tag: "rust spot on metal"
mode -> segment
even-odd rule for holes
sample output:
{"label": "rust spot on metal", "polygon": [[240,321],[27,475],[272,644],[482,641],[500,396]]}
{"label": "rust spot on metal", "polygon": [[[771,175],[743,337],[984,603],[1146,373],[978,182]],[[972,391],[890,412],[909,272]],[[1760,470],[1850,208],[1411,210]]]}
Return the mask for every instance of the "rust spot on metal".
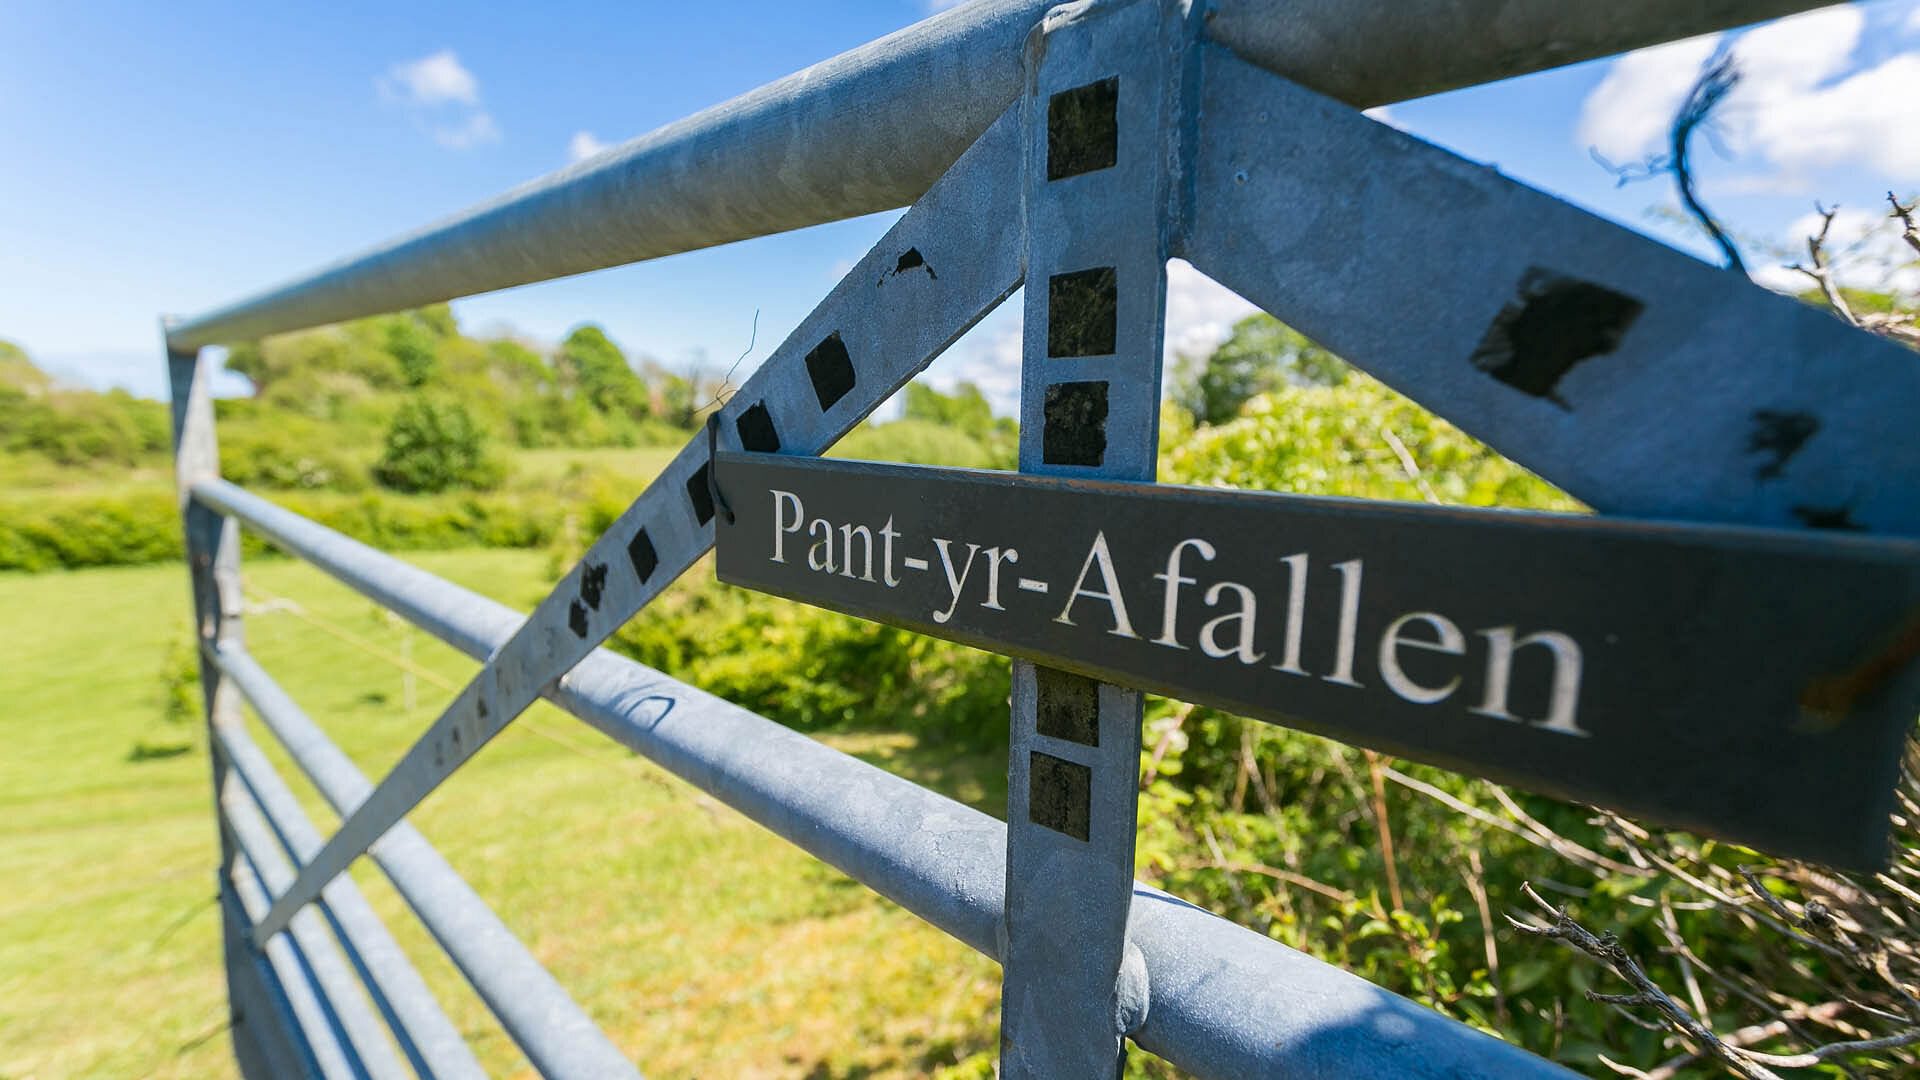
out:
{"label": "rust spot on metal", "polygon": [[1781,475],[1787,463],[1819,429],[1819,420],[1810,413],[1758,410],[1752,414],[1753,427],[1749,434],[1747,453],[1767,455],[1768,459],[1756,469],[1756,478],[1762,480],[1776,479]]}
{"label": "rust spot on metal", "polygon": [[1572,407],[1556,393],[1559,381],[1579,362],[1612,352],[1645,307],[1641,302],[1605,287],[1533,267],[1523,275],[1516,296],[1495,317],[1472,356],[1472,364],[1502,382],[1532,396],[1544,398],[1569,411]]}
{"label": "rust spot on metal", "polygon": [[1899,632],[1892,636],[1885,646],[1846,673],[1814,680],[1801,695],[1800,704],[1811,720],[1823,725],[1836,724],[1850,715],[1861,700],[1871,695],[1920,656],[1920,609],[1911,614]]}

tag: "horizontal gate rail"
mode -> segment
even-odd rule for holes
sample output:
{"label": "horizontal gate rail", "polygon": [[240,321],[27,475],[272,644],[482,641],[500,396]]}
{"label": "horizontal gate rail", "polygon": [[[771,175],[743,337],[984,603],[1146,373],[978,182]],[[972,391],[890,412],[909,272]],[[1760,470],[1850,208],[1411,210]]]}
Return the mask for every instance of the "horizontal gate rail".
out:
{"label": "horizontal gate rail", "polygon": [[[534,1066],[547,1076],[637,1076],[635,1069],[486,904],[413,826],[404,822],[389,832],[369,853]],[[326,800],[342,814],[362,800],[373,785],[240,646],[227,645],[211,652],[209,658],[238,688]]]}
{"label": "horizontal gate rail", "polygon": [[[350,877],[337,878],[322,894],[322,906],[396,1036],[417,1073],[442,1078],[478,1078],[486,1076],[458,1030],[449,1021],[418,974]],[[238,775],[256,807],[251,812],[262,816],[295,861],[304,863],[323,841],[293,794],[243,727],[235,723],[216,723],[215,740],[232,773]],[[282,855],[276,864],[286,872],[269,868],[267,882],[291,878],[292,871]],[[274,861],[257,857],[236,817],[236,831],[256,866]]]}
{"label": "horizontal gate rail", "polygon": [[[317,273],[169,328],[168,344],[182,351],[533,283],[905,206],[920,196],[1020,93],[1024,38],[1055,0],[978,0],[700,113]],[[1256,64],[1350,104],[1366,107],[1504,78],[1822,6],[1817,0],[1630,0],[1587,5],[1550,0],[1214,0],[1208,34]]]}
{"label": "horizontal gate rail", "polygon": [[[991,958],[1000,959],[997,932],[1005,895],[1005,823],[602,648],[579,665],[546,696],[561,708]],[[1145,1024],[1129,1035],[1137,1044],[1201,1076],[1565,1077],[1566,1070],[1152,887],[1137,883],[1129,939],[1144,958],[1151,1005]],[[223,480],[194,485],[192,498],[302,558],[468,655],[482,660],[517,629],[523,618],[510,609],[276,506]],[[215,659],[255,702],[273,701],[269,726],[303,732],[288,745],[305,769],[315,760],[334,759],[331,774],[354,773],[360,794],[370,785],[244,654],[228,646]],[[377,859],[390,857],[395,838],[419,835],[403,823],[372,849]]]}
{"label": "horizontal gate rail", "polygon": [[[347,1076],[365,1076],[378,1080],[403,1077],[407,1074],[340,947],[329,934],[319,905],[303,910],[298,925],[289,925],[294,945],[339,1041]],[[220,805],[246,863],[269,895],[284,889],[294,872],[275,834],[275,829],[248,788],[229,772]]]}

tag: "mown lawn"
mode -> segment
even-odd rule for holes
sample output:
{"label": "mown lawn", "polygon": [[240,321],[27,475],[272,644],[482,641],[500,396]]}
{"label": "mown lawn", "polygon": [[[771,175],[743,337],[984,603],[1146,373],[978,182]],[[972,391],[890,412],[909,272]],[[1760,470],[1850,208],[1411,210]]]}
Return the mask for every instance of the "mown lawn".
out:
{"label": "mown lawn", "polygon": [[[921,1076],[964,1058],[975,1073],[994,1047],[998,970],[990,963],[544,703],[522,717],[412,818],[632,1058],[651,1076]],[[230,1076],[213,886],[214,838],[205,748],[198,732],[162,721],[166,655],[187,634],[185,570],[169,565],[0,578],[0,869],[0,1078]],[[301,564],[259,558],[246,567],[248,643],[260,660],[370,774],[383,774],[474,665]],[[370,864],[354,872],[492,1074],[529,1074],[527,1064]],[[837,744],[998,812],[1005,781],[997,754],[958,759],[920,751],[903,735],[838,736]],[[524,609],[545,592],[546,554],[526,551],[463,551],[412,555],[417,564]],[[337,822],[255,725],[323,830]]]}

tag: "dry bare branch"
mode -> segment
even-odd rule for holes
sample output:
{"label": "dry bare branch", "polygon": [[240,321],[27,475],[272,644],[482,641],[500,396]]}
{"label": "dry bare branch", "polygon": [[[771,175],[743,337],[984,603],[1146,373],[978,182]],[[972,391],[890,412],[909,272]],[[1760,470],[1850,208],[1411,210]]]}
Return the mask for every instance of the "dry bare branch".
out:
{"label": "dry bare branch", "polygon": [[1743,1055],[1741,1051],[1725,1043],[1709,1026],[1660,988],[1611,933],[1596,936],[1562,910],[1546,901],[1528,884],[1521,885],[1523,894],[1553,918],[1550,924],[1541,925],[1508,916],[1509,924],[1519,933],[1560,941],[1602,963],[1632,988],[1630,995],[1605,994],[1590,990],[1585,993],[1589,1000],[1627,1007],[1652,1008],[1663,1021],[1690,1044],[1717,1058],[1736,1075],[1753,1080],[1779,1080],[1778,1074]]}
{"label": "dry bare branch", "polygon": [[1916,251],[1920,253],[1920,225],[1916,225],[1916,211],[1920,209],[1920,202],[1902,204],[1895,196],[1893,192],[1889,191],[1887,197],[1891,210],[1890,216],[1899,220],[1903,227],[1902,237],[1906,243]]}
{"label": "dry bare branch", "polygon": [[1823,217],[1819,233],[1808,238],[1807,245],[1811,267],[1801,263],[1792,264],[1790,268],[1811,278],[1820,289],[1829,306],[1838,316],[1851,325],[1858,327],[1862,325],[1839,289],[1826,248],[1829,235],[1839,207],[1829,209],[1816,205],[1816,211]]}

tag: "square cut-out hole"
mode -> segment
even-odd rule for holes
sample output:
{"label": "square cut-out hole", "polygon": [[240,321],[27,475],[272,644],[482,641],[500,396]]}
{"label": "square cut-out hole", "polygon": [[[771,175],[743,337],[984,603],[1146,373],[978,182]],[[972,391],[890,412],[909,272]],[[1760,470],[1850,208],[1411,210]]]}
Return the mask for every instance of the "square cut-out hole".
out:
{"label": "square cut-out hole", "polygon": [[1050,276],[1048,290],[1048,357],[1059,358],[1112,355],[1116,350],[1117,328],[1117,277],[1113,267],[1096,268]]}
{"label": "square cut-out hole", "polygon": [[627,549],[632,566],[639,580],[644,584],[657,567],[659,562],[657,553],[644,527],[637,532],[629,543]]}
{"label": "square cut-out hole", "polygon": [[848,352],[839,334],[835,331],[806,355],[805,363],[822,412],[829,409],[855,386],[856,374]]}
{"label": "square cut-out hole", "polygon": [[1091,769],[1087,766],[1033,750],[1029,760],[1028,816],[1030,821],[1083,841],[1090,840]]}
{"label": "square cut-out hole", "polygon": [[1049,98],[1047,128],[1047,178],[1053,181],[1114,166],[1117,160],[1117,122],[1118,78],[1107,79],[1055,94]]}
{"label": "square cut-out hole", "polygon": [[1107,382],[1089,381],[1054,384],[1046,388],[1043,410],[1042,456],[1045,464],[1056,465],[1099,466],[1103,462],[1106,443],[1105,426],[1108,415],[1108,386]]}
{"label": "square cut-out hole", "polygon": [[746,410],[736,419],[736,427],[743,449],[750,452],[778,452],[781,444],[769,412],[764,402],[759,402]]}
{"label": "square cut-out hole", "polygon": [[1039,734],[1092,747],[1098,747],[1098,683],[1084,676],[1036,665],[1036,729]]}
{"label": "square cut-out hole", "polygon": [[686,490],[698,523],[704,526],[713,518],[715,509],[709,480],[710,476],[711,462],[700,466],[686,481]]}

